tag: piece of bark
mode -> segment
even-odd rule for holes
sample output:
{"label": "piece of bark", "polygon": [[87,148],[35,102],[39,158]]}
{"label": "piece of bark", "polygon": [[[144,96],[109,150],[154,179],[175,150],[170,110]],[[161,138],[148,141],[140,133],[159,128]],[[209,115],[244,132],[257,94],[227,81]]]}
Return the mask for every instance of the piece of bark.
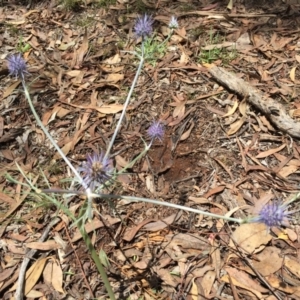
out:
{"label": "piece of bark", "polygon": [[253,87],[248,83],[232,74],[220,67],[213,65],[207,65],[209,73],[213,76],[214,79],[222,85],[244,98],[252,105],[262,112],[268,118],[270,122],[283,132],[288,134],[293,137],[300,138],[300,124],[293,119],[287,114],[283,105],[277,102],[271,98],[264,96],[260,91]]}

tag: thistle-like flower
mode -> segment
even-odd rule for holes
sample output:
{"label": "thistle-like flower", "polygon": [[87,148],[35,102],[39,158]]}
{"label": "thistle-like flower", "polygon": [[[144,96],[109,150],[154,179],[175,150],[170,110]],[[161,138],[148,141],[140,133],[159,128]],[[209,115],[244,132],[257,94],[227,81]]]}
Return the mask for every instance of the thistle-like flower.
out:
{"label": "thistle-like flower", "polygon": [[177,19],[175,16],[172,16],[168,26],[169,26],[170,29],[177,29],[179,26]]}
{"label": "thistle-like flower", "polygon": [[147,132],[148,136],[150,137],[152,141],[156,139],[160,140],[161,142],[164,135],[164,125],[159,121],[154,121],[148,129]]}
{"label": "thistle-like flower", "polygon": [[24,75],[27,74],[28,74],[26,63],[26,61],[25,61],[20,53],[12,55],[11,56],[7,58],[9,73],[17,78],[20,77],[18,78],[24,79]]}
{"label": "thistle-like flower", "polygon": [[152,31],[152,26],[154,21],[150,15],[149,17],[146,13],[144,16],[139,16],[135,23],[134,28],[135,35],[138,39],[139,38],[145,39],[146,37],[151,35]]}
{"label": "thistle-like flower", "polygon": [[289,220],[288,216],[294,212],[295,211],[287,211],[287,206],[281,203],[281,201],[277,200],[275,201],[267,204],[263,206],[258,215],[252,219],[251,218],[251,222],[259,222],[263,223],[269,227],[274,227],[274,226],[278,227],[283,226],[289,226]]}
{"label": "thistle-like flower", "polygon": [[94,191],[97,186],[105,184],[107,181],[111,180],[113,171],[112,167],[111,160],[105,157],[104,152],[99,153],[101,154],[94,153],[90,155],[89,153],[87,156],[86,162],[82,166],[78,168],[78,171],[84,173],[84,174],[83,178],[88,187],[93,191]]}

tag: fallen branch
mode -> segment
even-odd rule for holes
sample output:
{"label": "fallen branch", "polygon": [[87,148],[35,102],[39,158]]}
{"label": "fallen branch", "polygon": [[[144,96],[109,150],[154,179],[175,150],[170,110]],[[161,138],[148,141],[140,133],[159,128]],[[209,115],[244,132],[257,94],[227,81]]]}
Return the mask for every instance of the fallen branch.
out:
{"label": "fallen branch", "polygon": [[220,67],[213,65],[207,65],[208,70],[213,77],[217,81],[222,85],[231,90],[235,92],[248,101],[252,105],[262,112],[268,118],[270,122],[283,132],[288,134],[293,137],[300,138],[300,124],[293,119],[287,114],[283,105],[277,102],[271,98],[265,96],[258,90],[253,87],[242,79],[239,78]]}

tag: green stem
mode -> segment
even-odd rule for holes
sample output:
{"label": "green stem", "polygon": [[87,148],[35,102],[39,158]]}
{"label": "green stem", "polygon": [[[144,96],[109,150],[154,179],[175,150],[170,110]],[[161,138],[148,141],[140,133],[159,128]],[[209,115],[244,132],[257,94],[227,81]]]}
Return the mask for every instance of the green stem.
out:
{"label": "green stem", "polygon": [[91,241],[82,223],[80,223],[82,222],[78,223],[78,227],[85,243],[91,255],[93,260],[95,263],[99,273],[105,286],[107,292],[109,296],[110,300],[114,300],[116,299],[112,289],[108,278],[106,272],[94,247],[93,246]]}
{"label": "green stem", "polygon": [[[88,200],[89,203],[91,203],[91,195],[90,197],[91,192],[90,188],[87,185],[76,169],[71,163],[69,160],[60,148],[53,139],[52,137],[41,121],[35,109],[26,85],[24,77],[21,78],[21,79],[24,92],[29,104],[31,110],[38,124],[41,128],[49,140],[60,155],[62,158],[73,172],[79,182],[83,187],[85,190]],[[87,207],[87,213],[88,219],[92,219],[92,216],[91,207]]]}
{"label": "green stem", "polygon": [[[75,217],[66,206],[57,201],[56,199],[51,197],[46,194],[45,195],[46,199],[47,199],[53,203],[64,212],[67,216],[71,218],[73,222],[75,221],[79,230],[88,249],[96,266],[105,286],[107,292],[110,298],[110,300],[115,300],[115,297],[113,292],[108,278],[104,268],[96,251],[92,244],[92,243],[86,231],[83,223],[80,219],[77,223]],[[41,190],[37,189],[32,185],[30,181],[29,182],[30,186],[35,190],[36,194],[41,194],[42,192]],[[25,173],[24,175],[22,171],[23,176],[25,176]]]}
{"label": "green stem", "polygon": [[84,188],[89,195],[90,191],[90,190],[76,169],[71,163],[60,148],[53,139],[52,137],[41,121],[35,109],[33,104],[29,93],[24,79],[22,79],[22,83],[25,95],[28,101],[31,110],[39,126],[40,126],[44,133],[57,151],[72,171],[77,178],[80,183]]}
{"label": "green stem", "polygon": [[299,199],[300,195],[300,192],[299,192],[287,202],[282,205],[287,206],[298,199]]}
{"label": "green stem", "polygon": [[[164,202],[152,199],[139,197],[127,196],[108,194],[97,194],[91,193],[91,197],[95,198],[114,199],[122,199],[127,200],[133,202],[142,202],[149,203],[157,205],[165,206],[194,213],[219,219],[223,219],[223,220],[235,222],[240,224],[247,223],[246,219],[241,219],[229,217],[212,213],[201,210],[196,209],[179,205],[167,202]],[[80,192],[64,190],[54,189],[56,190],[48,189],[44,189],[40,191],[46,193],[62,193],[81,194]]]}
{"label": "green stem", "polygon": [[114,143],[116,137],[119,130],[121,126],[121,124],[125,115],[126,111],[128,105],[134,89],[141,71],[144,61],[144,55],[143,46],[143,42],[142,44],[142,55],[140,58],[140,62],[132,84],[130,90],[128,94],[120,117],[116,127],[113,135],[111,139],[105,155],[105,159],[106,158],[110,155],[110,152]]}

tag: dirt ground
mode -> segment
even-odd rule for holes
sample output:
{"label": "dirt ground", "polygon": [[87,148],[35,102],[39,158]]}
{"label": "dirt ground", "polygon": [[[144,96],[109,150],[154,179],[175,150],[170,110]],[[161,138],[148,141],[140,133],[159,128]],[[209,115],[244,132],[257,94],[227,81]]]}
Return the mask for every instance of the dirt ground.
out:
{"label": "dirt ground", "polygon": [[[29,265],[25,280],[25,299],[108,299],[102,280],[82,238],[66,214],[51,202],[28,187],[24,174],[39,188],[69,189],[72,174],[43,133],[32,114],[18,79],[9,76],[6,60],[13,53],[21,52],[28,65],[27,83],[37,112],[53,138],[76,167],[82,164],[89,153],[105,151],[114,130],[137,69],[138,59],[131,53],[140,45],[134,37],[133,28],[137,15],[152,14],[155,39],[160,43],[167,37],[170,16],[178,17],[179,25],[161,53],[154,52],[144,65],[111,156],[115,167],[119,170],[143,151],[148,128],[153,120],[159,120],[165,124],[166,133],[162,141],[156,140],[148,153],[108,188],[105,193],[154,199],[231,217],[244,218],[253,215],[269,201],[287,201],[300,191],[300,126],[298,120],[300,113],[300,70],[300,5],[295,1],[234,1],[232,8],[227,8],[228,1],[143,1],[79,1],[72,10],[64,7],[67,2],[49,1],[0,1],[0,165],[0,299],[13,299],[21,264],[31,248],[37,250]],[[269,228],[259,223],[239,224],[159,205],[117,199],[110,203],[103,199],[96,199],[94,219],[86,225],[97,253],[103,250],[107,256],[106,272],[117,299],[200,299],[300,299],[299,205],[297,201],[291,204],[290,227]],[[86,200],[82,195],[68,199],[69,208],[76,214]],[[58,216],[60,221],[50,229],[46,242],[38,242],[48,223]],[[61,195],[56,195],[59,202],[66,201]]]}

